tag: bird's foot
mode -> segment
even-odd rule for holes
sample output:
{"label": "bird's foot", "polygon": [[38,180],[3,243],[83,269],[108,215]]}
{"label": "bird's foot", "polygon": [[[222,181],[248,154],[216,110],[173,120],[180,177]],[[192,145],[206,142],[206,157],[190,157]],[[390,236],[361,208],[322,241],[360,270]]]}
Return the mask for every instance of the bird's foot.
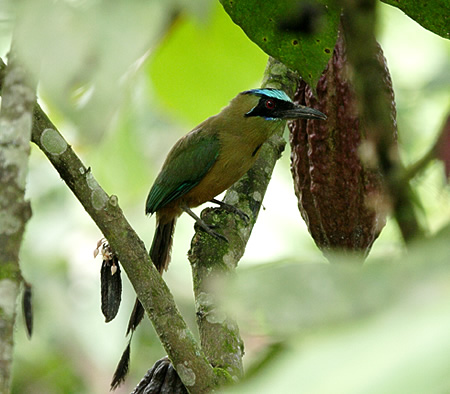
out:
{"label": "bird's foot", "polygon": [[182,209],[187,213],[196,221],[197,225],[207,233],[213,237],[217,239],[222,240],[228,243],[229,242],[227,238],[223,235],[213,230],[213,226],[206,224],[204,220],[203,220],[194,213],[190,208],[186,206],[182,206]]}
{"label": "bird's foot", "polygon": [[200,221],[197,221],[197,225],[198,224],[200,228],[213,237],[219,240],[222,240],[226,242],[227,243],[229,242],[227,238],[223,235],[213,230],[216,226],[206,224],[201,218]]}
{"label": "bird's foot", "polygon": [[226,210],[239,216],[246,224],[248,223],[250,219],[248,215],[244,212],[238,208],[232,205],[216,199],[209,200],[214,203],[219,205],[222,208]]}

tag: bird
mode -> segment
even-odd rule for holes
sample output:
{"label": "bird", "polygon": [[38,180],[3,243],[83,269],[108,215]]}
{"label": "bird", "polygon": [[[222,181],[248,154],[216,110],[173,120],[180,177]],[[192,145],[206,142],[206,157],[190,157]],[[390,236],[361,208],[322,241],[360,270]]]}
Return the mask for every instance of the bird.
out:
{"label": "bird", "polygon": [[[156,214],[156,227],[149,253],[153,263],[161,275],[168,267],[170,261],[173,237],[176,221],[181,214],[186,213],[192,217],[202,229],[212,236],[227,242],[224,236],[216,232],[190,209],[209,201],[218,204],[223,208],[235,213],[245,219],[247,215],[233,206],[214,199],[237,181],[254,165],[263,144],[287,121],[300,118],[326,120],[326,115],[315,109],[295,104],[283,90],[271,88],[258,88],[241,92],[219,113],[207,119],[177,141],[169,152],[149,192],[145,206],[145,213],[149,215]],[[131,336],[130,341],[116,370],[111,386],[115,387],[123,381],[128,369]],[[144,308],[137,298],[127,329],[127,334],[132,334],[144,316]]]}

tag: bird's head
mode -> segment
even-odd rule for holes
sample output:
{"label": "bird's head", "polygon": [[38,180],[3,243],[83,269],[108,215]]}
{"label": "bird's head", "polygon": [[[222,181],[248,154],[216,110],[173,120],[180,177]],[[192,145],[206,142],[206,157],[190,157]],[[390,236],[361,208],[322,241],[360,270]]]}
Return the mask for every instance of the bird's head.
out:
{"label": "bird's head", "polygon": [[245,117],[259,117],[268,120],[289,120],[301,118],[304,119],[320,119],[324,120],[328,117],[320,111],[311,108],[294,104],[287,94],[281,90],[269,88],[265,88],[263,89],[255,89],[242,92],[238,97],[241,96],[241,100],[249,101],[248,102],[252,108],[244,114]]}

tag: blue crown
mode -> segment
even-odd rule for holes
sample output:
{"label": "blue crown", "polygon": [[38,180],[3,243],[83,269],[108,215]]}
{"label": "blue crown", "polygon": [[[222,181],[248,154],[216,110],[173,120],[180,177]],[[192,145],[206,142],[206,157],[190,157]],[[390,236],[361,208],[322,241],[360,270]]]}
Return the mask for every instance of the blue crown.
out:
{"label": "blue crown", "polygon": [[289,97],[284,91],[276,89],[270,88],[267,88],[263,89],[254,89],[243,92],[241,93],[244,94],[253,94],[259,96],[264,96],[273,98],[289,102],[293,102],[292,101]]}

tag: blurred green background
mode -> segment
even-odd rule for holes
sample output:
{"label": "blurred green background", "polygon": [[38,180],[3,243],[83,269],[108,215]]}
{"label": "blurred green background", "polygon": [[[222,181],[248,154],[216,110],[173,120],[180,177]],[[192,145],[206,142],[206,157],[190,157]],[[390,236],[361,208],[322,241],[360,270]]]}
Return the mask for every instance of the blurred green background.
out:
{"label": "blurred green background", "polygon": [[[147,245],[153,236],[154,219],[144,216],[144,200],[165,156],[174,142],[203,119],[218,112],[238,92],[259,86],[268,57],[235,26],[217,1],[131,1],[124,4],[82,0],[62,2],[40,1],[5,2],[1,7],[0,42],[3,57],[8,50],[14,12],[20,24],[16,38],[22,45],[24,57],[32,69],[39,70],[41,104],[107,193],[117,195],[125,215]],[[298,301],[290,299],[282,309],[276,302],[271,308],[280,310],[278,323],[267,318],[270,313],[258,303],[266,292],[283,304],[283,294],[295,293],[302,282],[308,283],[310,266],[326,262],[314,244],[299,213],[290,175],[288,149],[277,165],[252,236],[239,267],[236,293],[246,298],[233,302],[246,346],[245,363],[250,370],[269,353],[272,363],[263,376],[232,392],[289,392],[301,386],[308,393],[448,392],[450,385],[449,319],[450,313],[450,270],[444,267],[450,259],[448,237],[438,237],[433,247],[417,246],[415,276],[398,290],[396,285],[410,275],[407,269],[386,277],[376,269],[365,273],[366,287],[360,288],[353,272],[347,296],[337,300],[342,287],[326,286],[341,279],[326,272],[315,281],[316,287],[299,295]],[[99,275],[101,260],[92,256],[101,234],[42,153],[32,145],[27,192],[33,211],[21,253],[23,276],[33,285],[34,331],[31,342],[26,336],[21,315],[16,328],[13,382],[13,393],[107,393],[111,377],[126,343],[125,329],[135,296],[124,274],[123,302],[117,318],[106,325],[100,310]],[[406,164],[416,161],[434,141],[449,108],[450,68],[450,43],[423,28],[396,9],[380,3],[378,35],[392,75],[397,104],[400,150]],[[164,276],[191,328],[196,331],[190,270],[186,256],[193,233],[192,219],[182,216],[177,224],[171,268]],[[432,235],[450,220],[450,194],[440,163],[435,162],[412,182],[422,201],[421,219]],[[147,319],[133,338],[130,376],[117,393],[129,392],[155,361],[165,355]],[[375,244],[366,264],[408,262],[395,223],[391,219]],[[306,310],[317,310],[317,317],[305,321],[285,313],[298,302]],[[432,391],[422,391],[428,380],[449,383]],[[430,273],[420,265],[428,260],[439,266]],[[410,372],[411,387],[406,392],[401,384]],[[412,352],[397,351],[389,353],[399,342]],[[368,287],[372,292],[365,302],[359,299]],[[415,289],[405,300],[400,289]],[[379,301],[379,294],[393,295]]]}

